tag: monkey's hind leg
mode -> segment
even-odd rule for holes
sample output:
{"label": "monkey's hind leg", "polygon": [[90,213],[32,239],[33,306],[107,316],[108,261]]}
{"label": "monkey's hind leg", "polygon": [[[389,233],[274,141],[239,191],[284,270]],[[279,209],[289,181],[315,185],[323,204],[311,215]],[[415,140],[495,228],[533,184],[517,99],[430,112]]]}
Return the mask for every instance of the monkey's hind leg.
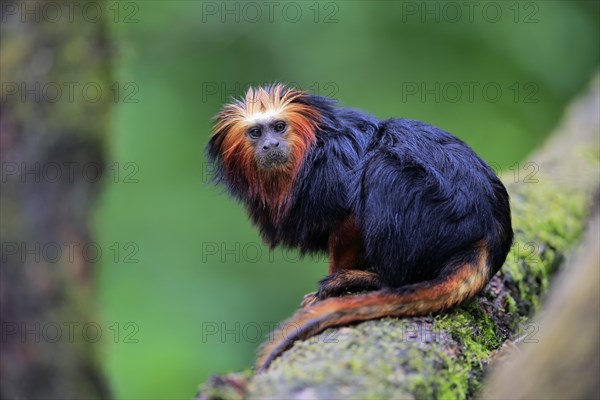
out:
{"label": "monkey's hind leg", "polygon": [[305,308],[317,302],[330,297],[336,297],[351,293],[379,290],[382,286],[378,275],[374,272],[358,270],[342,269],[327,276],[320,281],[320,286],[318,291],[310,293],[304,296],[301,306]]}

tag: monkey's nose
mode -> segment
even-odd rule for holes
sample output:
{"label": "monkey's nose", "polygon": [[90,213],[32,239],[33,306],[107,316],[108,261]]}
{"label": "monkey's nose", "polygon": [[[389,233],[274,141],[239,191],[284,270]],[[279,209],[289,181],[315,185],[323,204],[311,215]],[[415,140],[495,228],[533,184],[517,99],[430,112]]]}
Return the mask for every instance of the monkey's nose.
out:
{"label": "monkey's nose", "polygon": [[266,150],[267,150],[278,147],[279,145],[279,141],[275,140],[268,140],[270,141],[266,141],[263,145],[263,149]]}

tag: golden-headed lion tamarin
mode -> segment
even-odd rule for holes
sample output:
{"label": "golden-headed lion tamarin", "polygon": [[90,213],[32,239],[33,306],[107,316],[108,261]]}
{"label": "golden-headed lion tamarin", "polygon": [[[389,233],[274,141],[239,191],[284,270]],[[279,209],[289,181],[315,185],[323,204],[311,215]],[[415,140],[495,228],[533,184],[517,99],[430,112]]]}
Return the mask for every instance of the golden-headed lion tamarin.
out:
{"label": "golden-headed lion tamarin", "polygon": [[246,97],[225,106],[217,116],[214,131],[207,147],[208,158],[216,165],[216,178],[225,184],[231,194],[245,205],[253,223],[259,227],[264,240],[272,246],[298,247],[302,253],[329,251],[329,275],[322,281],[318,291],[305,297],[302,309],[285,323],[296,327],[295,331],[279,329],[273,339],[263,346],[256,366],[262,371],[297,340],[305,339],[328,328],[388,316],[407,316],[422,315],[447,309],[470,298],[483,288],[504,262],[513,239],[508,194],[492,169],[463,142],[449,133],[423,122],[401,119],[379,120],[365,113],[337,106],[334,100],[275,85],[248,90]]}

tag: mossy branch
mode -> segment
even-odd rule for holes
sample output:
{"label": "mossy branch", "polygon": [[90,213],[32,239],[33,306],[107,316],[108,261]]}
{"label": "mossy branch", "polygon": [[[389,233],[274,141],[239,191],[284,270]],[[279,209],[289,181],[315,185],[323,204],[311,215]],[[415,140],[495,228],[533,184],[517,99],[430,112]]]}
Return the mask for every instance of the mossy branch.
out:
{"label": "mossy branch", "polygon": [[488,365],[503,344],[518,340],[534,340],[537,327],[527,321],[539,307],[547,290],[550,278],[577,242],[585,225],[591,194],[597,189],[599,172],[598,136],[599,81],[596,77],[590,91],[568,109],[562,124],[544,147],[531,157],[528,165],[534,173],[527,178],[514,183],[507,177],[506,182],[511,195],[515,241],[504,267],[474,300],[449,312],[427,317],[398,319],[390,318],[362,323],[355,326],[328,330],[312,339],[297,343],[273,364],[266,373],[253,376],[249,373],[212,378],[201,390],[199,397],[205,399],[230,398],[282,398],[293,399],[316,398],[464,398],[472,396],[479,390]]}

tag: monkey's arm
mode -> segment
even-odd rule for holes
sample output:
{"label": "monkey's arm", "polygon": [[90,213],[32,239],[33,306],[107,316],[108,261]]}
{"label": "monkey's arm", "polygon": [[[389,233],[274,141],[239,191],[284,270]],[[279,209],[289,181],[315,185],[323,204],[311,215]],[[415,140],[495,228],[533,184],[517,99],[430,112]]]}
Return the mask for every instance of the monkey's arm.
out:
{"label": "monkey's arm", "polygon": [[342,221],[329,237],[329,275],[320,281],[320,286],[318,291],[307,294],[300,305],[304,308],[309,307],[318,301],[348,293],[377,290],[381,288],[381,282],[378,275],[374,272],[364,271],[367,267],[364,255],[364,246],[359,229],[354,218],[350,216]]}

